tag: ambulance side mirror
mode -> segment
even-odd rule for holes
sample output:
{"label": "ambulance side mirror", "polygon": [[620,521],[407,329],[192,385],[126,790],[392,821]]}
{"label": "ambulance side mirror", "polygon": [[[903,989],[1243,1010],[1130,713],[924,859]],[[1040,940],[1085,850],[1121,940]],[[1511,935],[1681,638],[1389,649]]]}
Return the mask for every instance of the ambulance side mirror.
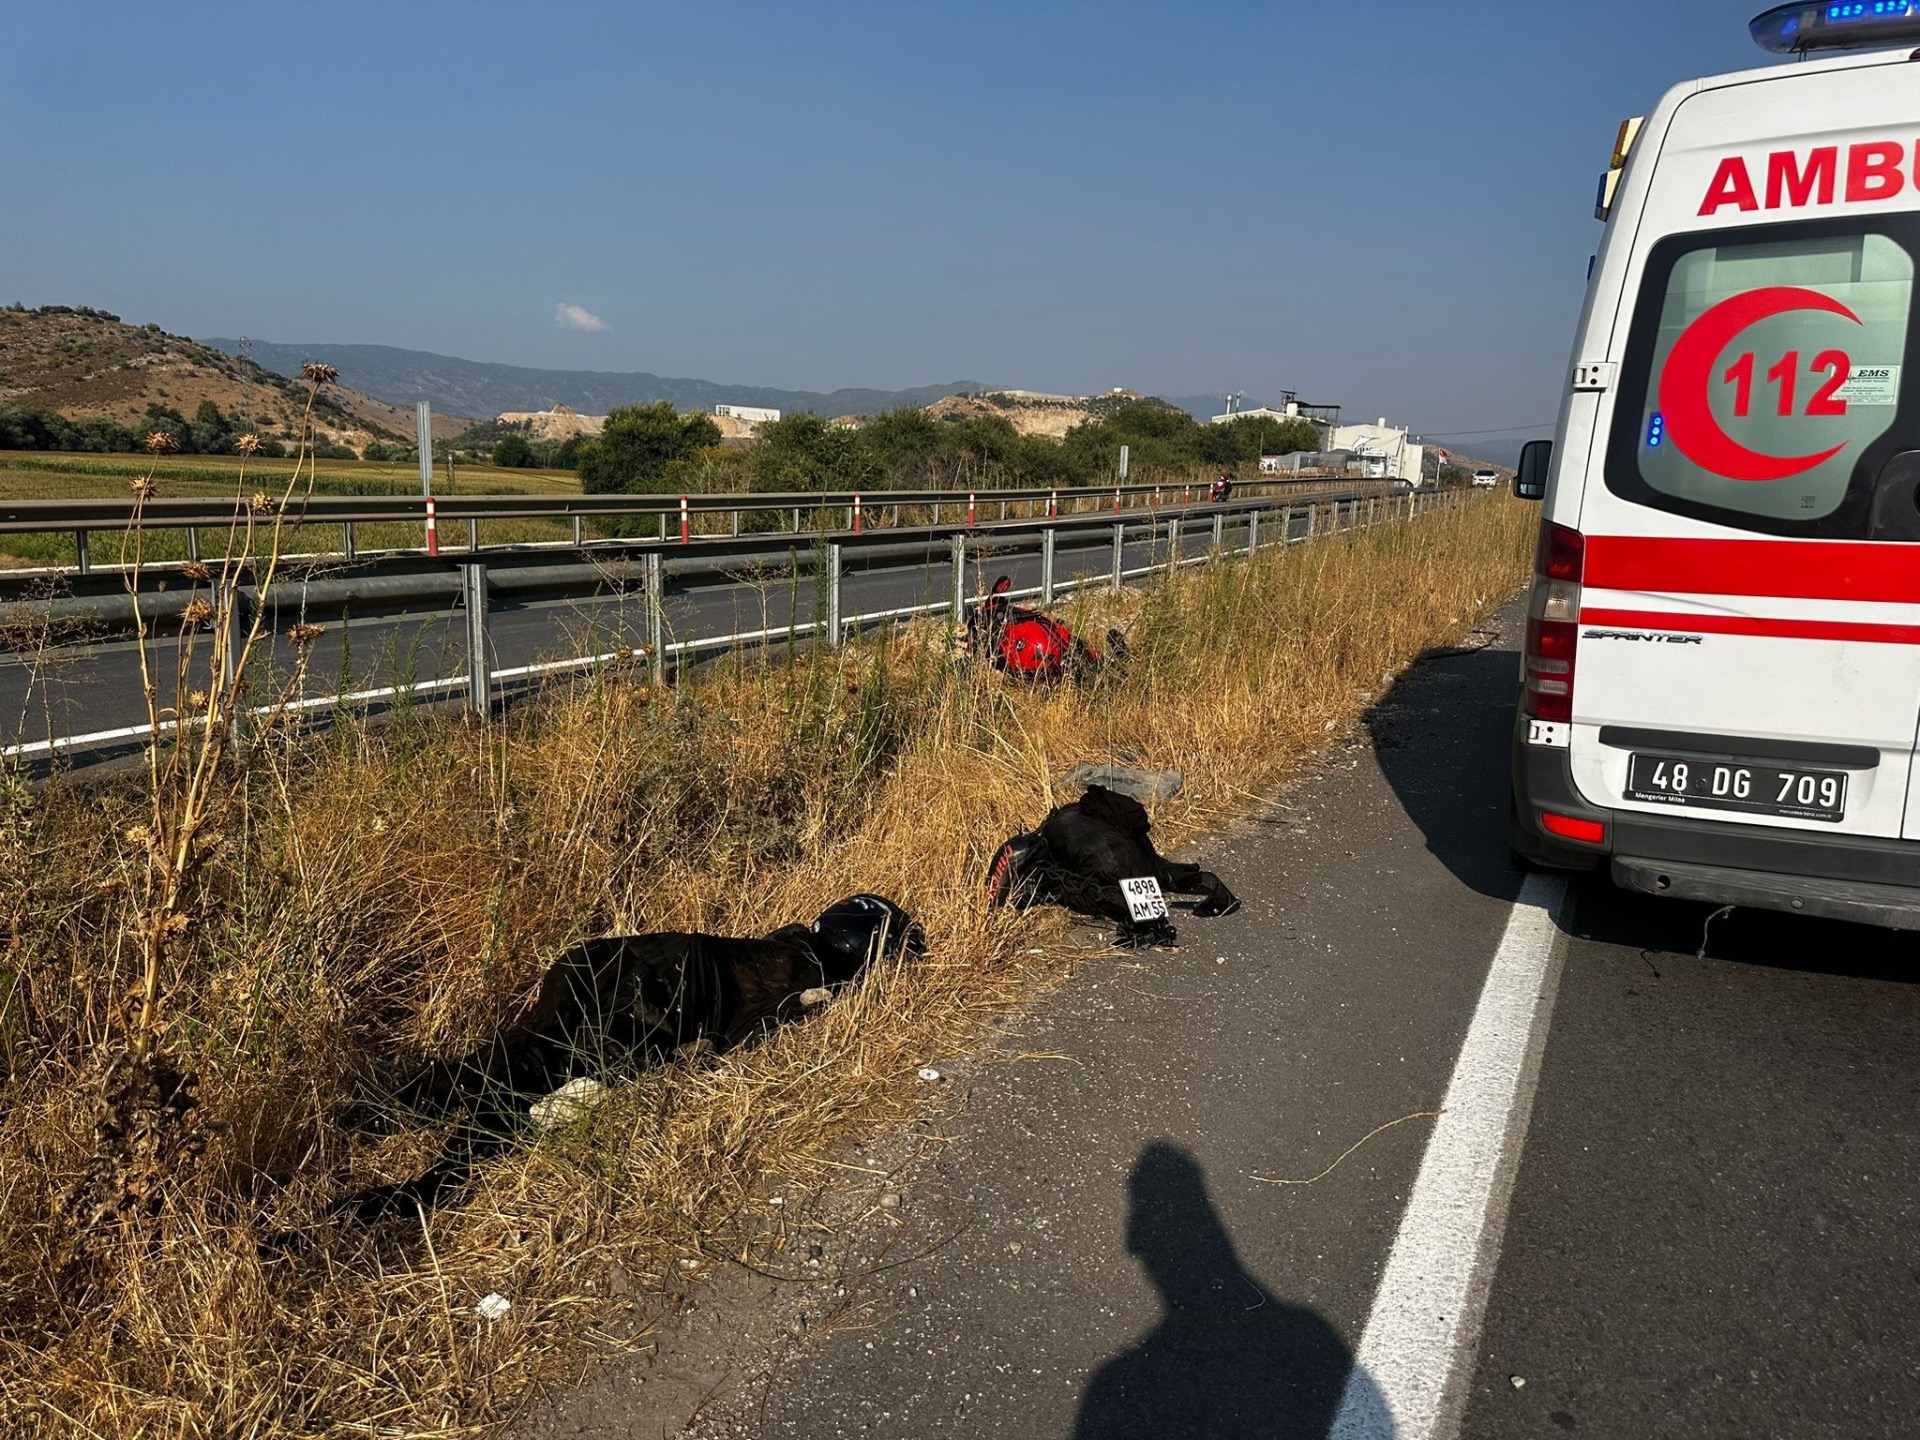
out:
{"label": "ambulance side mirror", "polygon": [[1516,497],[1525,500],[1540,500],[1545,498],[1553,450],[1553,442],[1548,440],[1533,440],[1523,446],[1513,484],[1513,492]]}

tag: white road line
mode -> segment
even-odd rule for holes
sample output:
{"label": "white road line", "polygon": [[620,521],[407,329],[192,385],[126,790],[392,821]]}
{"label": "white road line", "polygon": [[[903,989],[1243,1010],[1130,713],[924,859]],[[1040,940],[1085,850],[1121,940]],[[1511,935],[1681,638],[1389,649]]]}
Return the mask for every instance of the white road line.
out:
{"label": "white road line", "polygon": [[1559,972],[1561,936],[1555,917],[1566,896],[1565,879],[1536,873],[1527,877],[1499,943],[1374,1301],[1329,1440],[1449,1440],[1456,1435],[1531,1105]]}

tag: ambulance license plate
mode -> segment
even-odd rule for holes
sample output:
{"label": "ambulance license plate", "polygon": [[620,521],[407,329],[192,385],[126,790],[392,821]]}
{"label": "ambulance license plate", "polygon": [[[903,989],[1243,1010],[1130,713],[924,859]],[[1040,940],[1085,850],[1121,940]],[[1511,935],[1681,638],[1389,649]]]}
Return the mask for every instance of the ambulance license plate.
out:
{"label": "ambulance license plate", "polygon": [[1647,803],[1716,809],[1836,823],[1844,818],[1848,776],[1841,772],[1677,755],[1638,752],[1631,754],[1626,798]]}

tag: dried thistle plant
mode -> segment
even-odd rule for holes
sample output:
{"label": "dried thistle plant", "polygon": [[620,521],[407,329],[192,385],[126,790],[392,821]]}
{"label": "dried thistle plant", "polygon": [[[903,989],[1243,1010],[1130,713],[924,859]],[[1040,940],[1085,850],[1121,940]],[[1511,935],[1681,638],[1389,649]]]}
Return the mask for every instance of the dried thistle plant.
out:
{"label": "dried thistle plant", "polygon": [[[260,447],[243,445],[234,508],[218,573],[198,561],[188,578],[212,586],[212,599],[197,594],[183,609],[174,655],[173,705],[163,705],[142,588],[146,559],[146,502],[154,493],[152,468],[133,488],[136,502],[129,526],[126,588],[133,605],[137,652],[148,719],[146,823],[126,832],[138,850],[134,911],[122,938],[140,954],[140,980],[130,1018],[119,1020],[97,1100],[92,1153],[64,1211],[75,1227],[69,1250],[76,1259],[109,1217],[152,1214],[160,1187],[181,1180],[206,1147],[195,1113],[198,1072],[168,1050],[165,999],[180,948],[205,897],[201,869],[220,848],[214,837],[246,786],[245,774],[230,763],[247,692],[249,663],[262,637],[265,609],[253,605],[251,624],[211,626],[213,688],[190,686],[200,636],[216,618],[242,614],[244,585],[270,588],[283,558],[288,503],[303,485],[310,496],[315,477],[313,411],[320,387],[335,376],[330,366],[312,367],[296,465],[279,496],[248,488],[247,461]],[[178,448],[169,434],[155,430],[146,443],[155,458]],[[280,713],[292,697],[291,688],[281,696]]]}

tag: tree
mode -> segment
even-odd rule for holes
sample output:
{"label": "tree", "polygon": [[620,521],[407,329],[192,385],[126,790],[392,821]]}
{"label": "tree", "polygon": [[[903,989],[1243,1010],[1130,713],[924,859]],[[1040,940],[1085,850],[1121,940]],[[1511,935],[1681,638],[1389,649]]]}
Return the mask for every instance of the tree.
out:
{"label": "tree", "polygon": [[1316,452],[1321,446],[1321,432],[1307,420],[1297,418],[1279,419],[1269,416],[1253,416],[1234,420],[1225,424],[1202,427],[1201,454],[1211,464],[1231,464],[1256,461],[1263,455],[1283,455],[1299,451]]}
{"label": "tree", "polygon": [[538,458],[533,447],[525,437],[516,433],[510,433],[499,440],[493,447],[491,461],[497,468],[535,468]]}
{"label": "tree", "polygon": [[231,447],[230,441],[233,424],[211,399],[200,402],[189,431],[191,448],[195,453],[208,454],[226,453]]}
{"label": "tree", "polygon": [[679,415],[669,401],[615,408],[607,417],[601,436],[582,445],[578,452],[578,470],[586,493],[661,493],[669,463],[687,459],[698,451],[721,443],[719,427],[705,414]]}
{"label": "tree", "polygon": [[194,447],[191,427],[179,409],[149,400],[143,420],[135,423],[142,436],[159,431],[169,436],[177,453],[192,453]]}

